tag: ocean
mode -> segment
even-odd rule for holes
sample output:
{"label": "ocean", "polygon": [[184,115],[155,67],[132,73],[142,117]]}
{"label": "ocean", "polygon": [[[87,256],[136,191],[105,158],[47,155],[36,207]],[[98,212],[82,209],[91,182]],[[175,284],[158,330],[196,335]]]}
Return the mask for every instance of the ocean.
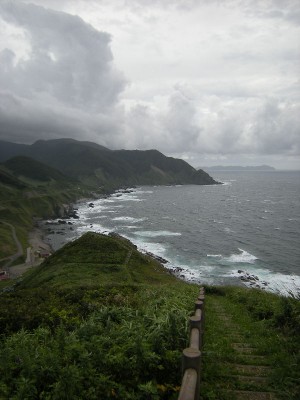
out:
{"label": "ocean", "polygon": [[[285,295],[300,296],[300,171],[234,172],[213,172],[213,178],[224,184],[209,186],[186,185],[182,186],[145,186],[117,192],[106,198],[81,202],[77,204],[79,220],[72,219],[62,226],[57,220],[44,223],[44,228],[48,230],[47,239],[55,250],[65,243],[78,237],[86,231],[106,233],[113,231],[127,237],[141,250],[153,253],[167,260],[166,267],[174,270],[185,279],[195,282],[220,285],[227,284],[255,287]],[[88,205],[92,201],[94,207]]]}

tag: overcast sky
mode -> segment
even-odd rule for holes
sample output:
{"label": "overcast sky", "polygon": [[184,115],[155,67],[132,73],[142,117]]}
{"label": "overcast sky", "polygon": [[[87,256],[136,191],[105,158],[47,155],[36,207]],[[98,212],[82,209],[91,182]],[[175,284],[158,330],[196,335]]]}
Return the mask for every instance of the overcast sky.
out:
{"label": "overcast sky", "polygon": [[66,137],[97,142],[110,148],[143,149],[155,148],[168,155],[183,158],[194,166],[215,165],[258,165],[265,163],[284,169],[300,169],[300,2],[296,0],[20,0],[14,1],[0,0],[0,139],[22,143],[32,143],[36,140]]}

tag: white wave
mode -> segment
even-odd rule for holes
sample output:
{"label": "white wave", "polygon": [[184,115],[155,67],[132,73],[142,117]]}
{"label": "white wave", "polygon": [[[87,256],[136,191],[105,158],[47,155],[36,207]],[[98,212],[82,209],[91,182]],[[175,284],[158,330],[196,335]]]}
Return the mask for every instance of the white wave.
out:
{"label": "white wave", "polygon": [[79,232],[81,234],[85,233],[89,231],[91,231],[99,233],[107,232],[107,231],[102,225],[95,223],[93,223],[92,226],[88,225],[78,226],[77,228],[77,232]]}
{"label": "white wave", "polygon": [[232,184],[232,182],[230,181],[225,181],[223,182],[219,181],[225,186],[231,186]]}
{"label": "white wave", "polygon": [[[142,253],[149,252],[159,256],[164,257],[166,251],[166,247],[164,246],[160,243],[155,243],[145,242],[137,240],[134,240],[134,244],[137,245],[139,251],[144,252]],[[128,238],[131,240],[133,239]]]}
{"label": "white wave", "polygon": [[300,276],[294,275],[287,275],[279,273],[271,274],[268,278],[268,284],[269,282],[268,289],[269,289],[277,293],[278,293],[282,294],[286,296],[290,296],[292,295],[299,298],[300,296]]}
{"label": "white wave", "polygon": [[220,258],[224,257],[220,254],[214,254],[216,255],[212,254],[207,254],[207,257]]}
{"label": "white wave", "polygon": [[240,253],[238,254],[233,254],[228,257],[225,257],[224,260],[233,263],[250,263],[250,264],[254,263],[257,259],[258,258],[242,249],[239,248]]}
{"label": "white wave", "polygon": [[181,236],[181,233],[168,231],[135,231],[137,232],[133,232],[138,236],[147,237],[152,238],[150,237],[168,236]]}
{"label": "white wave", "polygon": [[[248,287],[252,287],[263,288],[267,291],[272,292],[286,296],[300,297],[300,276],[296,275],[290,275],[279,273],[274,272],[268,269],[249,267],[246,272],[244,270],[242,275],[247,274],[256,276],[259,280],[251,281],[242,281]],[[237,270],[233,270],[228,275],[232,277],[236,277],[240,278],[241,274]]]}
{"label": "white wave", "polygon": [[151,194],[154,192],[150,190],[136,190],[135,193],[138,194]]}
{"label": "white wave", "polygon": [[119,198],[118,199],[118,200],[123,201],[134,201],[138,202],[145,201],[145,199],[140,199],[135,196],[123,196]]}
{"label": "white wave", "polygon": [[126,216],[122,217],[116,217],[111,220],[116,221],[120,221],[135,222],[139,222],[144,221],[148,218],[137,218]]}
{"label": "white wave", "polygon": [[231,229],[227,227],[225,227],[224,230],[226,233],[233,233],[236,232]]}
{"label": "white wave", "polygon": [[268,199],[266,199],[261,202],[263,203],[276,204],[274,201]]}
{"label": "white wave", "polygon": [[130,229],[138,229],[139,227],[135,225],[122,225],[120,226],[119,227],[119,228]]}
{"label": "white wave", "polygon": [[101,202],[106,203],[115,203],[115,199],[111,198],[107,198],[105,199],[101,199]]}

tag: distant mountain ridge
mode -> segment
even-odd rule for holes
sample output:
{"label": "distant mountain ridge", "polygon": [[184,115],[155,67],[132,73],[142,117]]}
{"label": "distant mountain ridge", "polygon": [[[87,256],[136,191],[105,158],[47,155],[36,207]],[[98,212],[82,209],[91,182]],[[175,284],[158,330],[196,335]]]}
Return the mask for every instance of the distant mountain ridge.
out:
{"label": "distant mountain ridge", "polygon": [[168,157],[156,150],[112,150],[92,142],[78,141],[71,139],[57,139],[55,140],[40,140],[30,145],[26,145],[0,141],[0,162],[4,162],[13,157],[20,156],[26,156],[56,169],[66,176],[77,180],[92,187],[102,186],[108,189],[116,188],[121,186],[162,184],[191,184],[206,185],[218,183],[204,171],[198,171],[183,160]]}
{"label": "distant mountain ridge", "polygon": [[206,171],[273,171],[277,170],[273,167],[268,165],[254,166],[228,166],[216,165],[218,166],[202,167],[200,168]]}

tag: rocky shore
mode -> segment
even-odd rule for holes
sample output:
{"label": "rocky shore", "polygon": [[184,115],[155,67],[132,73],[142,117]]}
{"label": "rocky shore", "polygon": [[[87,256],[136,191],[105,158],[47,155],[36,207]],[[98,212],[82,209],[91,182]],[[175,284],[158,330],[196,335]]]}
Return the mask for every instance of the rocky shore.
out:
{"label": "rocky shore", "polygon": [[254,288],[265,290],[268,285],[269,284],[265,281],[260,280],[257,275],[250,274],[246,271],[242,270],[238,270],[239,278],[245,285],[249,287]]}

